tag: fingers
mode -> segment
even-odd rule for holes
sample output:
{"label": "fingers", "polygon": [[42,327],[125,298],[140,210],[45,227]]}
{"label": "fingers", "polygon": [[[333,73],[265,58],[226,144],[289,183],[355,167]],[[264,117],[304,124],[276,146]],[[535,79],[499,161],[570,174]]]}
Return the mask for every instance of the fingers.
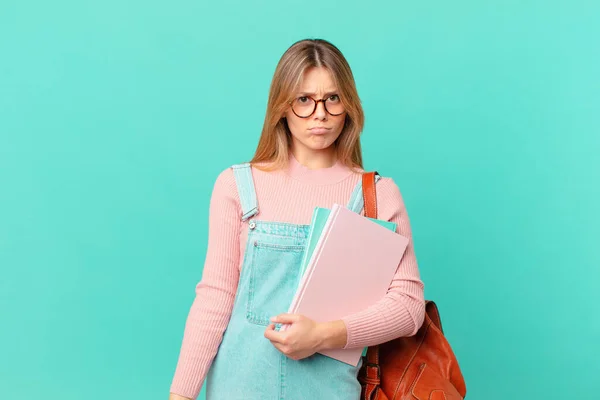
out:
{"label": "fingers", "polygon": [[266,329],[264,333],[265,338],[269,339],[274,347],[280,352],[289,358],[295,360],[301,359],[298,354],[294,351],[292,347],[289,343],[289,339],[285,333],[279,332],[275,330],[275,324],[269,324]]}
{"label": "fingers", "polygon": [[277,316],[271,318],[271,321],[276,323],[289,324],[294,323],[299,321],[301,315],[284,313]]}
{"label": "fingers", "polygon": [[275,324],[271,324],[269,325],[268,325],[266,331],[265,329],[264,337],[275,343],[282,343],[283,341],[283,336],[284,334],[280,332],[274,330],[275,326]]}

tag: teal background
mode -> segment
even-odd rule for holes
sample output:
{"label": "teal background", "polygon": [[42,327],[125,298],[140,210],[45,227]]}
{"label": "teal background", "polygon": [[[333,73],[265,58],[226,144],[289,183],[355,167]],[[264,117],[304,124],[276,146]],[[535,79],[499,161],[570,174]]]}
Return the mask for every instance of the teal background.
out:
{"label": "teal background", "polygon": [[447,335],[459,359],[467,382],[469,400],[590,398],[598,393],[595,383],[600,372],[599,263],[600,100],[599,3],[595,1],[411,2],[324,2],[82,1],[4,1],[0,8],[0,399],[166,399],[196,283],[201,277],[207,238],[208,199],[217,174],[232,164],[248,160],[254,151],[263,121],[270,80],[279,56],[296,40],[308,37],[327,38],[339,47],[351,63],[367,118],[363,138],[365,167],[395,178],[406,200],[427,297],[438,301]]}

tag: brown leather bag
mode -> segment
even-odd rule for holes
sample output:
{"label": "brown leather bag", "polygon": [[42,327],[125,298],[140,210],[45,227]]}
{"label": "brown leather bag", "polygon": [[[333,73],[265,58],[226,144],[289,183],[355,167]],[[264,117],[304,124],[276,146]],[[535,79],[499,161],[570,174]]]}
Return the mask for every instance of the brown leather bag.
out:
{"label": "brown leather bag", "polygon": [[[456,358],[448,342],[444,336],[437,307],[433,301],[426,301],[426,313],[424,323],[414,336],[400,338],[375,346],[369,347],[358,375],[362,388],[361,400],[457,400],[464,399],[466,392],[466,385]],[[376,172],[363,173],[363,189],[365,216],[372,218],[377,218],[375,179]]]}

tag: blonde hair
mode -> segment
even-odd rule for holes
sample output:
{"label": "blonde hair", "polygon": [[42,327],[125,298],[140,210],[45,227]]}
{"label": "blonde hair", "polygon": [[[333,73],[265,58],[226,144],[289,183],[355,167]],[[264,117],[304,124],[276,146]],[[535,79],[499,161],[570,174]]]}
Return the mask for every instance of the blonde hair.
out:
{"label": "blonde hair", "polygon": [[260,167],[264,170],[280,169],[287,165],[289,148],[291,141],[291,134],[283,115],[300,86],[305,70],[314,67],[323,67],[330,72],[346,111],[344,126],[337,140],[331,145],[335,146],[338,160],[344,165],[354,170],[363,166],[360,136],[364,126],[364,114],[357,91],[353,75],[348,62],[337,47],[324,39],[303,39],[290,46],[282,56],[278,63],[271,82],[266,113],[262,131],[256,151],[250,163],[267,163],[271,165]]}

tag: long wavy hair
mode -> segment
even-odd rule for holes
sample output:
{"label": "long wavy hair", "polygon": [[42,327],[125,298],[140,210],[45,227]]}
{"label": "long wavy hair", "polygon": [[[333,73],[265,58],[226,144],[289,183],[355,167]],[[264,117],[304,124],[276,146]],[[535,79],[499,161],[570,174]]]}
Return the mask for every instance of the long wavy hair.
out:
{"label": "long wavy hair", "polygon": [[348,62],[337,47],[324,39],[305,39],[296,42],[285,51],[278,63],[271,82],[266,113],[260,139],[255,153],[250,163],[255,164],[260,163],[263,170],[273,170],[285,167],[289,161],[288,156],[291,143],[291,133],[287,124],[284,114],[300,87],[305,71],[313,67],[323,67],[329,71],[338,89],[338,93],[346,111],[344,126],[338,138],[331,146],[335,146],[337,158],[342,164],[352,169],[363,168],[362,152],[360,141],[360,135],[364,126],[364,114],[357,91],[353,75]]}

